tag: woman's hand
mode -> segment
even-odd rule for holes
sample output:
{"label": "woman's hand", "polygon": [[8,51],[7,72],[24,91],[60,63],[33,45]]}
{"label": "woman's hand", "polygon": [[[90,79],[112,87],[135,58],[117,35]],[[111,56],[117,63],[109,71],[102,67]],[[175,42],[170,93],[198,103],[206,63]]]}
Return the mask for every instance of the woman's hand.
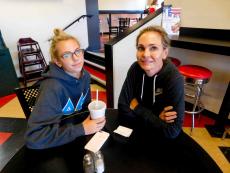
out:
{"label": "woman's hand", "polygon": [[133,110],[134,110],[137,105],[139,104],[136,98],[133,98],[130,104],[130,109]]}
{"label": "woman's hand", "polygon": [[106,122],[106,121],[105,117],[99,118],[94,120],[90,119],[90,116],[88,116],[83,122],[83,127],[86,135],[92,134],[97,132],[101,130],[104,126]]}
{"label": "woman's hand", "polygon": [[172,112],[173,106],[167,106],[167,108],[166,106],[162,112],[161,112],[159,116],[161,120],[165,121],[166,123],[170,123],[174,122],[174,121],[177,117],[177,112],[173,111]]}

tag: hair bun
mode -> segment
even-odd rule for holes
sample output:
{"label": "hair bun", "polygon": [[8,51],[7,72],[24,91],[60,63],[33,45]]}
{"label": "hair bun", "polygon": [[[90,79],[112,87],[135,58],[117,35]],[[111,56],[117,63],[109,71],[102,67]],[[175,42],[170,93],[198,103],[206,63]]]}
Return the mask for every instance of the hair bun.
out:
{"label": "hair bun", "polygon": [[63,30],[59,29],[60,28],[55,28],[54,31],[53,31],[55,36],[58,36],[63,34],[64,33]]}

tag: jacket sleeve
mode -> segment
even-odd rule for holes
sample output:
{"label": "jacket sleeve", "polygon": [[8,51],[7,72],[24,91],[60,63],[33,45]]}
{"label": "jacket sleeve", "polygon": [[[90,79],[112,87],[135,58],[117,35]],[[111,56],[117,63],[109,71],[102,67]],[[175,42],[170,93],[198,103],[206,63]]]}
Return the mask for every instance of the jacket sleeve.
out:
{"label": "jacket sleeve", "polygon": [[76,124],[72,123],[62,124],[61,126],[61,117],[63,116],[61,108],[61,96],[62,92],[55,87],[59,86],[52,84],[52,87],[46,86],[42,88],[35,106],[28,121],[28,126],[26,134],[25,133],[27,147],[33,149],[41,149],[53,147],[62,145],[69,142],[73,141],[76,137],[84,135],[84,130],[82,124]]}
{"label": "jacket sleeve", "polygon": [[163,121],[159,118],[159,115],[155,116],[152,111],[144,107],[140,104],[134,109],[134,112],[145,121],[150,123],[154,128],[162,129],[163,133],[164,134],[166,138],[176,138],[179,134],[182,128],[184,113],[184,83],[183,79],[179,74],[176,78],[172,78],[169,82],[164,92],[166,92],[165,106],[169,106],[169,105],[173,106],[173,110],[177,112],[177,117],[173,123],[167,123]]}
{"label": "jacket sleeve", "polygon": [[134,127],[138,121],[137,118],[136,114],[130,109],[130,104],[131,100],[135,97],[135,88],[136,82],[134,66],[131,66],[128,72],[125,80],[122,87],[119,97],[118,102],[119,120],[121,124],[127,126],[131,128],[135,128]]}

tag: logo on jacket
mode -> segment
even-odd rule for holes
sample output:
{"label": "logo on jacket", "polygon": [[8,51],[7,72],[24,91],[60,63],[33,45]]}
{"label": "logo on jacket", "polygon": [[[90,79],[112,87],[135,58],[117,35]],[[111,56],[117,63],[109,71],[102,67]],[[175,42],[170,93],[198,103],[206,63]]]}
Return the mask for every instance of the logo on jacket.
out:
{"label": "logo on jacket", "polygon": [[74,106],[70,98],[69,98],[66,104],[62,110],[63,114],[66,115],[72,114],[74,111]]}
{"label": "logo on jacket", "polygon": [[155,92],[156,97],[157,95],[161,95],[163,92],[163,88],[157,88]]}
{"label": "logo on jacket", "polygon": [[69,115],[75,112],[76,111],[80,111],[82,108],[83,103],[84,105],[85,99],[89,91],[89,89],[88,89],[85,95],[82,93],[77,103],[75,109],[73,103],[70,98],[68,100],[66,104],[62,110],[63,114],[65,115]]}
{"label": "logo on jacket", "polygon": [[78,101],[76,106],[75,111],[80,111],[82,108],[82,106],[85,101],[85,99],[88,93],[89,89],[89,87],[85,95],[84,96],[82,92],[81,96]]}

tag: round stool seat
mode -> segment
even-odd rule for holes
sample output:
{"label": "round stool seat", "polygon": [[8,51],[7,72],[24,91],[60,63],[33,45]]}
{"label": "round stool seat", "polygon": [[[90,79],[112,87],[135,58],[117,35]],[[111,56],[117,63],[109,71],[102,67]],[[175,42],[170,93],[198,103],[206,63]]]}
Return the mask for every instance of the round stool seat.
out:
{"label": "round stool seat", "polygon": [[194,88],[194,94],[191,94],[189,91],[191,90],[186,90],[185,95],[186,96],[192,98],[194,98],[193,106],[192,110],[185,110],[185,112],[192,115],[192,125],[190,133],[191,135],[195,124],[194,119],[195,114],[199,114],[204,109],[204,105],[202,104],[200,99],[202,94],[203,86],[203,84],[205,84],[208,82],[212,75],[212,72],[208,69],[204,67],[196,65],[183,65],[178,67],[179,72],[184,76],[185,80],[185,87],[191,87],[186,89],[189,89]]}
{"label": "round stool seat", "polygon": [[168,57],[175,66],[178,67],[180,66],[181,62],[179,59],[172,57]]}
{"label": "round stool seat", "polygon": [[185,76],[186,77],[196,79],[210,79],[212,75],[212,72],[208,69],[204,67],[196,65],[183,65],[179,67],[178,68],[181,74]]}

